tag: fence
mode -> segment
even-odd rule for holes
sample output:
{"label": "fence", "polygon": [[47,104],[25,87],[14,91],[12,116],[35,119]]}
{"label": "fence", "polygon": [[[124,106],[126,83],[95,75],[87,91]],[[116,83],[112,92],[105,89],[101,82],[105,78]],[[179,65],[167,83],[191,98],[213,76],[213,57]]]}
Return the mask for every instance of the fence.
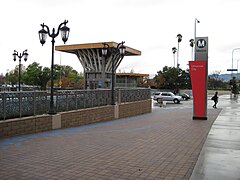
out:
{"label": "fence", "polygon": [[[35,115],[44,114],[48,112],[49,108],[50,95],[45,91],[24,91],[20,92],[0,92],[0,120],[29,116]],[[111,105],[111,90],[65,90],[63,91],[61,90],[54,93],[54,107],[56,110],[56,112],[61,112],[73,110],[93,107]],[[150,89],[116,89],[115,92],[115,102],[121,103],[137,101],[143,100],[150,99]]]}

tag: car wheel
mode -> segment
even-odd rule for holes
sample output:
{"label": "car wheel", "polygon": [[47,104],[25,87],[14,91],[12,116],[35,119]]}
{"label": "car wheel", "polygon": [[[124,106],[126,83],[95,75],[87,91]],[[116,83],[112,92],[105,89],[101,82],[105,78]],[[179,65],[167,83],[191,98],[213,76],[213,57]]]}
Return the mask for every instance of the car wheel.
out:
{"label": "car wheel", "polygon": [[173,102],[176,104],[181,102],[177,99],[174,99]]}

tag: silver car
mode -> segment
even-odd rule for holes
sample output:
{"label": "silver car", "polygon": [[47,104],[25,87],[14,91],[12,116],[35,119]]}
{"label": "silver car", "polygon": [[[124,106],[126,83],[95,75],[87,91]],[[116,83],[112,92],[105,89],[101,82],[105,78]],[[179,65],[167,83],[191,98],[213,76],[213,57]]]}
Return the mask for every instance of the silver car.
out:
{"label": "silver car", "polygon": [[154,93],[154,95],[153,100],[158,101],[156,102],[161,103],[163,101],[173,101],[175,103],[181,103],[179,102],[183,99],[182,98],[181,96],[178,96],[174,94],[171,92],[158,92]]}

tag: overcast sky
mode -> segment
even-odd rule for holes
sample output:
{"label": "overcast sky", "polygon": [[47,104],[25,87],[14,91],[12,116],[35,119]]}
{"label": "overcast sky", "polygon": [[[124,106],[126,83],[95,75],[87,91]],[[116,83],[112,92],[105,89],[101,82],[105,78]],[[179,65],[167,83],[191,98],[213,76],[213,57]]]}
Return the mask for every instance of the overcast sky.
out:
{"label": "overcast sky", "polygon": [[[19,63],[13,61],[13,50],[21,51],[28,49],[29,57],[28,61],[22,63],[26,67],[35,61],[46,67],[50,67],[51,63],[51,41],[49,37],[43,47],[39,41],[38,32],[41,28],[40,24],[44,23],[51,28],[57,28],[59,24],[65,20],[69,20],[68,27],[71,29],[69,39],[66,44],[76,44],[102,42],[113,41],[117,42],[126,41],[125,45],[141,51],[142,56],[125,57],[117,70],[128,72],[132,69],[137,73],[146,73],[154,75],[165,66],[173,66],[174,62],[173,60],[172,47],[177,47],[177,34],[182,34],[183,39],[180,44],[179,59],[180,67],[186,70],[189,59],[191,61],[191,49],[189,45],[189,40],[194,37],[194,21],[196,17],[200,22],[197,26],[197,37],[209,37],[209,65],[208,70],[210,74],[215,71],[221,71],[221,73],[231,73],[226,70],[232,67],[232,52],[234,48],[240,48],[240,21],[239,16],[240,0],[130,0],[6,0],[0,0],[1,4],[0,17],[1,17],[0,40],[0,73],[5,73],[13,69]],[[55,63],[60,65],[60,55],[62,65],[69,65],[78,71],[83,71],[81,64],[75,55],[64,53],[55,53]],[[233,56],[233,66],[237,69],[237,61],[240,60],[240,50],[235,50]],[[59,35],[56,39],[55,45],[62,45],[63,43]]]}

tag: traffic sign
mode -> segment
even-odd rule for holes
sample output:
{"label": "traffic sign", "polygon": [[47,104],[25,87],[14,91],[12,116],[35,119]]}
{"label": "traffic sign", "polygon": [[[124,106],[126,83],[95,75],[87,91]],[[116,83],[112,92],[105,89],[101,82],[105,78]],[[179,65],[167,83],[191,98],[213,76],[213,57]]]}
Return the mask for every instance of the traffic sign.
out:
{"label": "traffic sign", "polygon": [[204,48],[207,44],[207,43],[205,39],[198,39],[197,42],[197,47],[200,48]]}
{"label": "traffic sign", "polygon": [[227,71],[237,71],[237,69],[227,69]]}
{"label": "traffic sign", "polygon": [[208,37],[196,37],[195,55],[195,60],[204,60],[208,61]]}

